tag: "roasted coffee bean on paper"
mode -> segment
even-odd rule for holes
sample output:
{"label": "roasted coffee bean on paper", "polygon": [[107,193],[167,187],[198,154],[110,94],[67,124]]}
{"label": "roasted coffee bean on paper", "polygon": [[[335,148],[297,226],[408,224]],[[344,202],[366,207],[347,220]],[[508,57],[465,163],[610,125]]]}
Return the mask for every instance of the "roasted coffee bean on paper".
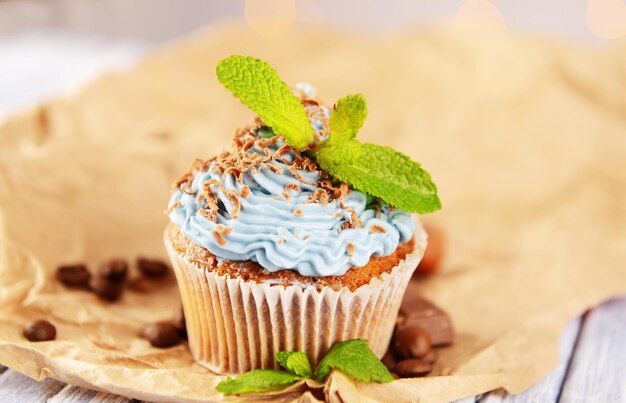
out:
{"label": "roasted coffee bean on paper", "polygon": [[394,369],[396,361],[394,354],[391,348],[390,347],[382,358],[381,361],[391,372]]}
{"label": "roasted coffee bean on paper", "polygon": [[151,278],[158,278],[163,277],[168,274],[169,270],[169,266],[161,260],[141,258],[137,259],[137,266],[141,273],[145,276]]}
{"label": "roasted coffee bean on paper", "polygon": [[36,342],[41,341],[45,341],[54,340],[56,337],[56,327],[49,322],[45,320],[37,320],[26,325],[23,329],[23,333],[24,337],[30,341]]}
{"label": "roasted coffee bean on paper", "polygon": [[438,357],[438,354],[436,349],[431,349],[425,356],[421,358],[423,360],[431,364],[434,364],[436,361]]}
{"label": "roasted coffee bean on paper", "polygon": [[416,270],[416,274],[427,275],[435,273],[439,267],[445,251],[445,243],[446,241],[444,232],[439,226],[432,224],[425,224],[425,229],[428,235],[428,244],[423,257]]}
{"label": "roasted coffee bean on paper", "polygon": [[121,259],[114,259],[104,263],[99,270],[98,275],[104,279],[108,280],[109,282],[118,283],[125,281],[127,275],[128,269],[128,265],[126,261]]}
{"label": "roasted coffee bean on paper", "polygon": [[117,282],[113,282],[105,278],[98,276],[93,276],[90,282],[90,289],[101,299],[111,302],[118,300],[121,296],[123,291],[124,283]]}
{"label": "roasted coffee bean on paper", "polygon": [[57,268],[56,273],[56,279],[64,285],[71,288],[88,288],[89,282],[91,276],[85,265],[81,264],[74,264],[70,265],[63,265]]}
{"label": "roasted coffee bean on paper", "polygon": [[431,348],[431,344],[429,334],[424,329],[417,327],[404,327],[396,332],[394,339],[394,349],[399,356],[403,358],[421,358],[427,355]]}
{"label": "roasted coffee bean on paper", "polygon": [[408,378],[424,376],[430,373],[433,369],[431,364],[426,361],[418,359],[407,359],[397,363],[393,371],[403,378]]}
{"label": "roasted coffee bean on paper", "polygon": [[178,311],[176,316],[174,320],[174,324],[178,329],[179,336],[183,339],[187,339],[187,336],[186,321],[183,308],[181,307]]}
{"label": "roasted coffee bean on paper", "polygon": [[174,346],[180,343],[181,341],[179,334],[179,328],[172,323],[164,322],[158,322],[147,325],[143,330],[142,337],[149,341],[153,347],[162,348],[166,348]]}

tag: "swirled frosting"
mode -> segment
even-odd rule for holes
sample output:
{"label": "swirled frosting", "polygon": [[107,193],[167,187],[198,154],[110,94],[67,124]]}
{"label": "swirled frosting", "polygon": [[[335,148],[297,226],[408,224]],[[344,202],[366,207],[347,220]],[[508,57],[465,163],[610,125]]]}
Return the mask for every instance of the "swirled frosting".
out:
{"label": "swirled frosting", "polygon": [[[371,256],[387,256],[392,254],[400,244],[411,240],[415,224],[409,214],[361,192],[348,189],[345,184],[337,184],[311,160],[284,144],[281,137],[266,138],[266,133],[258,124],[239,130],[235,137],[234,150],[225,152],[210,160],[197,162],[181,180],[168,205],[169,217],[192,242],[210,251],[219,260],[254,261],[270,272],[287,269],[292,269],[305,276],[320,276],[343,275],[349,268],[366,266]],[[319,103],[306,105],[318,140],[324,137],[329,109]]]}

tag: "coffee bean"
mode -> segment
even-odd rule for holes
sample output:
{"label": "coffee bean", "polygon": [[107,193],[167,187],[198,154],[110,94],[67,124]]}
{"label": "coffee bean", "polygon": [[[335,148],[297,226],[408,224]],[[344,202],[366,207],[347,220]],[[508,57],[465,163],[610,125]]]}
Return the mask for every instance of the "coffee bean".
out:
{"label": "coffee bean", "polygon": [[140,271],[144,276],[152,278],[156,278],[165,276],[169,270],[168,265],[162,261],[153,259],[139,258],[137,261],[137,265]]}
{"label": "coffee bean", "polygon": [[142,293],[147,293],[152,291],[157,286],[154,282],[147,279],[143,277],[135,276],[137,277],[132,277],[129,281],[127,286],[131,290],[135,292]]}
{"label": "coffee bean", "polygon": [[128,269],[128,265],[126,261],[121,259],[114,259],[109,261],[102,265],[98,273],[99,276],[111,282],[116,283],[123,282],[126,278]]}
{"label": "coffee bean", "polygon": [[421,328],[417,327],[407,327],[400,330],[395,334],[394,341],[394,345],[396,353],[403,358],[421,358],[425,356],[431,348],[430,338],[427,332]]}
{"label": "coffee bean", "polygon": [[179,336],[183,339],[187,339],[187,336],[186,321],[183,308],[181,307],[177,313],[174,322],[175,325],[178,329]]}
{"label": "coffee bean", "polygon": [[26,339],[33,342],[54,340],[56,337],[56,328],[52,324],[45,320],[38,320],[33,322],[26,325],[23,329],[23,334]]}
{"label": "coffee bean", "polygon": [[387,350],[387,351],[381,360],[382,364],[383,363],[391,372],[395,366],[396,361],[395,357],[391,348]]}
{"label": "coffee bean", "polygon": [[56,279],[60,282],[67,287],[74,288],[88,288],[89,281],[91,276],[85,265],[81,264],[74,264],[72,265],[64,265],[57,268],[56,273]]}
{"label": "coffee bean", "polygon": [[426,224],[425,229],[428,234],[428,244],[423,257],[417,268],[416,273],[424,275],[428,275],[436,272],[444,255],[445,247],[445,234],[441,228],[432,224]]}
{"label": "coffee bean", "polygon": [[123,289],[123,284],[119,282],[112,282],[102,277],[98,276],[94,276],[91,280],[89,285],[91,290],[100,298],[107,301],[112,302],[118,300],[121,296]]}
{"label": "coffee bean", "polygon": [[431,364],[434,364],[436,361],[438,357],[438,354],[436,350],[431,348],[431,349],[422,359],[427,362]]}
{"label": "coffee bean", "polygon": [[416,359],[407,359],[397,363],[394,370],[400,377],[405,378],[420,377],[429,374],[432,370],[432,365],[424,360]]}
{"label": "coffee bean", "polygon": [[142,336],[151,343],[152,346],[159,348],[164,348],[171,347],[180,343],[181,341],[178,332],[178,328],[173,324],[166,322],[158,322],[147,325],[143,330]]}

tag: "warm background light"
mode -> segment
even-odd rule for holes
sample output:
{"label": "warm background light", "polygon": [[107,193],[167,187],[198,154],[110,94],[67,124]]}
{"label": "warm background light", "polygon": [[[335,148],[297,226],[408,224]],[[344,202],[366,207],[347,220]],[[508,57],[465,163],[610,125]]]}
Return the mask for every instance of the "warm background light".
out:
{"label": "warm background light", "polygon": [[250,28],[256,33],[267,37],[277,36],[288,32],[294,23],[296,16],[296,7],[295,0],[246,0],[244,13],[246,21]]}
{"label": "warm background light", "polygon": [[592,32],[599,37],[607,39],[614,39],[626,37],[626,4],[621,0],[589,0],[587,4],[586,15],[587,24]]}
{"label": "warm background light", "polygon": [[456,24],[462,28],[490,32],[504,32],[506,29],[506,23],[502,14],[497,7],[487,0],[466,0],[461,6],[458,11],[456,19]]}

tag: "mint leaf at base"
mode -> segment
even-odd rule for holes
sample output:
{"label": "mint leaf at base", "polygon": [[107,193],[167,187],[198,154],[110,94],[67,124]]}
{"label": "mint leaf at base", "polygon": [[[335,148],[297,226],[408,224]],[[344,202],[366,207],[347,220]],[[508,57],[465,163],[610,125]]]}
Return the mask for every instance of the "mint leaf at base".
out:
{"label": "mint leaf at base", "polygon": [[313,378],[313,373],[310,362],[306,354],[302,352],[294,352],[282,351],[277,353],[276,354],[276,358],[280,365],[292,373],[299,376],[307,378]]}
{"label": "mint leaf at base", "polygon": [[349,184],[354,188],[380,198],[386,202],[405,211],[422,214],[433,212],[441,208],[441,203],[437,194],[437,189],[428,172],[423,169],[419,163],[413,161],[406,155],[389,147],[366,143],[362,144],[355,140],[337,145],[330,144],[321,146],[317,153],[317,161],[322,168],[338,179]]}
{"label": "mint leaf at base", "polygon": [[382,362],[376,356],[369,347],[366,340],[362,339],[353,339],[337,343],[333,346],[319,364],[315,372],[315,379],[320,382],[324,382],[332,369],[336,369],[350,376],[356,380],[364,382],[372,382],[383,383],[390,382],[394,379]]}
{"label": "mint leaf at base", "polygon": [[294,96],[287,84],[282,81],[275,70],[267,63],[259,59],[237,55],[233,55],[219,62],[216,69],[217,78],[236,97],[253,111],[276,133],[284,136],[289,145],[299,150],[306,148],[314,139],[313,130],[304,108],[298,98]]}
{"label": "mint leaf at base", "polygon": [[302,377],[284,371],[269,369],[256,369],[233,378],[229,377],[217,385],[216,390],[221,393],[227,395],[233,394],[270,392],[282,389],[302,379]]}

